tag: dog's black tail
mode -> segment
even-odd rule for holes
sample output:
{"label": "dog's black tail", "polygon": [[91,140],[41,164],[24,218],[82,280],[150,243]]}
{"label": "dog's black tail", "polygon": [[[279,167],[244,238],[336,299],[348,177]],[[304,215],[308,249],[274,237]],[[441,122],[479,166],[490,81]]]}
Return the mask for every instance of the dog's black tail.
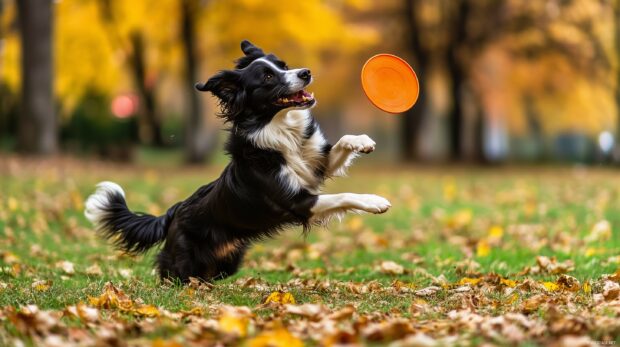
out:
{"label": "dog's black tail", "polygon": [[124,191],[118,184],[111,182],[102,182],[97,185],[97,191],[89,197],[85,204],[85,215],[106,238],[113,239],[117,247],[129,253],[140,253],[163,241],[166,236],[168,227],[179,204],[175,204],[163,215],[158,217],[141,213],[135,213],[129,210],[126,203]]}

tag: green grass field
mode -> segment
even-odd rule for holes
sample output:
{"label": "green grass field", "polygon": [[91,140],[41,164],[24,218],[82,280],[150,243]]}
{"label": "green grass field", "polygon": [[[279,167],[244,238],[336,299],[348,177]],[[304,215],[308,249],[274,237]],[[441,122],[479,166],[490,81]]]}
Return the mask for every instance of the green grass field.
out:
{"label": "green grass field", "polygon": [[[220,169],[141,167],[63,160],[44,162],[6,157],[0,179],[0,345],[13,345],[17,339],[29,344],[67,345],[114,344],[173,346],[218,341],[228,344],[292,346],[302,342],[313,345],[345,343],[411,345],[476,345],[481,343],[545,345],[583,341],[616,342],[620,334],[620,248],[620,174],[617,170],[564,167],[550,168],[398,168],[358,166],[347,177],[328,182],[327,192],[379,193],[391,200],[393,208],[384,215],[349,215],[341,222],[333,221],[328,229],[316,228],[305,238],[300,229],[289,230],[272,240],[254,245],[238,275],[212,285],[161,283],[152,269],[154,251],[135,258],[117,252],[105,241],[97,237],[82,214],[84,200],[100,180],[112,180],[124,187],[131,210],[160,213],[218,175]],[[98,301],[109,281],[122,290],[131,307]],[[265,302],[271,292],[291,293],[297,306]],[[72,314],[71,307],[80,303],[97,315]],[[153,308],[145,314],[139,308]]]}

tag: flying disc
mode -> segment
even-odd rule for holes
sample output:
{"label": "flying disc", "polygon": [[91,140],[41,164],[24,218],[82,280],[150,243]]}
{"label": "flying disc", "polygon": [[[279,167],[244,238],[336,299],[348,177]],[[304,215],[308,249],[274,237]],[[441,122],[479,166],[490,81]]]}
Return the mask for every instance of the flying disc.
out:
{"label": "flying disc", "polygon": [[377,54],[369,59],[362,68],[361,77],[362,86],[365,93],[373,105],[382,110],[389,113],[401,113],[406,111],[412,107],[417,100],[419,92],[419,85],[417,77],[414,71],[406,61],[394,55],[388,54]]}

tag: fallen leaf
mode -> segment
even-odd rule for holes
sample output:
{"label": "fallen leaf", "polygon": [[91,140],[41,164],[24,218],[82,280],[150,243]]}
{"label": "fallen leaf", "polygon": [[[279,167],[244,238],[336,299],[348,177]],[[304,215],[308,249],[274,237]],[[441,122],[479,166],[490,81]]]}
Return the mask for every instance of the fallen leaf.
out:
{"label": "fallen leaf", "polygon": [[102,276],[103,274],[102,270],[98,264],[93,264],[85,269],[85,273],[88,275],[93,276]]}
{"label": "fallen leaf", "polygon": [[33,289],[39,292],[45,292],[49,290],[52,284],[52,281],[50,280],[38,280],[34,282],[33,282],[31,286]]}
{"label": "fallen leaf", "polygon": [[541,304],[545,302],[548,298],[546,296],[542,294],[538,294],[525,300],[522,305],[522,310],[526,313],[528,313],[536,311],[540,308]]}
{"label": "fallen leaf", "polygon": [[130,269],[119,269],[118,272],[121,277],[126,278],[126,279],[131,277],[132,275],[132,270]]}
{"label": "fallen leaf", "polygon": [[286,305],[286,312],[288,313],[306,317],[311,319],[315,319],[318,317],[326,314],[327,310],[325,306],[318,304],[311,304],[307,304],[299,305]]}
{"label": "fallen leaf", "polygon": [[441,288],[436,286],[431,286],[415,291],[414,294],[418,296],[429,296],[434,294],[441,290]]}
{"label": "fallen leaf", "polygon": [[234,335],[242,338],[247,336],[248,331],[249,317],[237,315],[227,312],[220,316],[218,321],[219,325],[219,330],[224,333]]}
{"label": "fallen leaf", "polygon": [[479,257],[485,257],[489,255],[491,249],[489,243],[486,239],[482,239],[478,241],[476,248],[476,256]]}
{"label": "fallen leaf", "polygon": [[81,302],[76,305],[70,306],[65,309],[65,313],[83,320],[87,322],[94,322],[98,321],[99,317],[99,311],[95,308],[89,307]]}
{"label": "fallen leaf", "polygon": [[546,290],[552,292],[560,290],[561,287],[557,284],[553,282],[545,281],[547,282],[542,282],[542,284]]}
{"label": "fallen leaf", "polygon": [[581,287],[580,282],[574,277],[565,274],[560,276],[556,282],[563,290],[565,290],[573,292],[579,291]]}
{"label": "fallen leaf", "polygon": [[500,284],[504,285],[508,287],[513,288],[517,286],[517,282],[513,280],[501,278],[500,280]]}
{"label": "fallen leaf", "polygon": [[104,287],[104,292],[98,297],[89,297],[90,304],[98,308],[111,309],[118,308],[122,310],[128,311],[133,308],[133,304],[132,300],[125,295],[123,291],[115,287],[111,282],[107,282]]}
{"label": "fallen leaf", "polygon": [[160,311],[154,306],[150,305],[143,305],[133,310],[132,312],[135,313],[140,316],[151,317],[156,317],[160,315]]}
{"label": "fallen leaf", "polygon": [[541,271],[553,274],[560,274],[568,272],[574,270],[574,265],[571,259],[562,262],[558,262],[555,257],[550,258],[545,256],[537,256],[536,259],[538,265]]}
{"label": "fallen leaf", "polygon": [[481,282],[482,278],[472,278],[464,277],[456,284],[459,285],[467,285],[474,286]]}
{"label": "fallen leaf", "polygon": [[304,343],[299,339],[293,335],[287,330],[283,328],[278,328],[276,329],[262,332],[257,336],[248,340],[246,344],[250,347],[303,347]]}
{"label": "fallen leaf", "polygon": [[400,275],[404,273],[404,268],[403,266],[392,261],[383,261],[380,265],[380,271],[383,273],[393,275]]}
{"label": "fallen leaf", "polygon": [[62,261],[58,262],[55,264],[56,268],[61,269],[65,274],[72,275],[75,273],[74,264],[70,262],[65,260],[66,261]]}
{"label": "fallen leaf", "polygon": [[268,297],[262,302],[265,304],[273,303],[284,304],[294,304],[297,302],[296,301],[292,294],[288,292],[280,291],[275,291],[271,293],[270,293]]}
{"label": "fallen leaf", "polygon": [[585,236],[584,241],[587,243],[591,243],[609,240],[612,235],[612,229],[611,224],[608,220],[603,220],[596,223],[591,229],[589,234]]}
{"label": "fallen leaf", "polygon": [[615,299],[620,297],[620,284],[617,283],[612,281],[608,280],[604,282],[602,295],[606,301],[610,301],[615,300]]}

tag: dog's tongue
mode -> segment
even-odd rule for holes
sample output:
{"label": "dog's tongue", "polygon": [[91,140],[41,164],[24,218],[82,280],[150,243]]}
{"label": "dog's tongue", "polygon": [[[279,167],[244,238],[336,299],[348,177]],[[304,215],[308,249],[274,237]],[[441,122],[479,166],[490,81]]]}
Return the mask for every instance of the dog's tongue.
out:
{"label": "dog's tongue", "polygon": [[289,98],[297,102],[301,102],[305,101],[310,98],[312,98],[312,95],[303,90],[291,95]]}

